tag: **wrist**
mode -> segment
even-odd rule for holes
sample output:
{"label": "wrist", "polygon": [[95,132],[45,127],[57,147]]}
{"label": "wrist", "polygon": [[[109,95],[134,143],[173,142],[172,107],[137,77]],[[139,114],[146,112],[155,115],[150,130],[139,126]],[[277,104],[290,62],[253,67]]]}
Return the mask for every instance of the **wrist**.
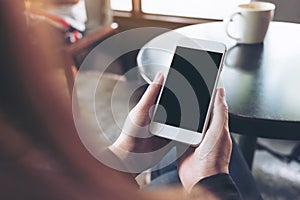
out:
{"label": "wrist", "polygon": [[130,153],[131,152],[129,152],[116,145],[112,145],[107,148],[119,159],[122,170],[124,172],[131,174],[134,179],[139,173],[138,174],[132,165],[136,162],[131,158]]}
{"label": "wrist", "polygon": [[139,187],[135,179],[136,175],[132,173],[129,173],[121,159],[112,151],[108,148],[100,154],[101,159],[105,159],[102,161],[105,161],[104,164],[116,173],[120,174],[122,176],[128,180],[138,189]]}
{"label": "wrist", "polygon": [[[216,164],[212,165],[208,165],[198,166],[196,167],[198,168],[189,170],[184,171],[180,171],[180,168],[179,171],[179,176],[181,180],[183,186],[185,190],[189,193],[190,193],[193,187],[200,181],[208,177],[210,177],[219,174],[229,174],[229,171],[227,166],[226,164],[224,168],[224,165],[220,166]],[[210,162],[206,162],[204,161],[202,162],[207,164]]]}
{"label": "wrist", "polygon": [[208,177],[218,174],[229,174],[229,171],[227,166],[223,167],[225,166],[216,166],[216,165],[213,167],[208,167],[205,169],[203,169],[201,174],[200,177],[199,181],[207,177]]}

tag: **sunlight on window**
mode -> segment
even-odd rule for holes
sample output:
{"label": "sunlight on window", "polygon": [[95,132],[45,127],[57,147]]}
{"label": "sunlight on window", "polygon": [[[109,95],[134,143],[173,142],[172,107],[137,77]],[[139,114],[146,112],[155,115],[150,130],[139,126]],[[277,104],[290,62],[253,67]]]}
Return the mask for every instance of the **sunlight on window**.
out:
{"label": "sunlight on window", "polygon": [[132,0],[112,0],[110,1],[111,7],[114,10],[128,11],[132,11]]}
{"label": "sunlight on window", "polygon": [[247,3],[251,0],[142,0],[142,11],[146,13],[157,14],[168,15],[181,16],[201,18],[212,19],[223,19],[229,15],[233,12],[238,4]]}

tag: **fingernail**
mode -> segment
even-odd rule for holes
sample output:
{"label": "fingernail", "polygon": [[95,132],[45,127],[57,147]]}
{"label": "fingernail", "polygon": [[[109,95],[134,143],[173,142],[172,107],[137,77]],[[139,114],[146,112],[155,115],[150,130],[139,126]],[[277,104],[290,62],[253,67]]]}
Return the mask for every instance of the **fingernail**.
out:
{"label": "fingernail", "polygon": [[156,83],[161,84],[161,80],[163,75],[162,74],[160,71],[159,73],[157,73],[153,81],[153,83]]}
{"label": "fingernail", "polygon": [[220,88],[219,91],[220,96],[224,98],[225,96],[225,89],[224,88]]}

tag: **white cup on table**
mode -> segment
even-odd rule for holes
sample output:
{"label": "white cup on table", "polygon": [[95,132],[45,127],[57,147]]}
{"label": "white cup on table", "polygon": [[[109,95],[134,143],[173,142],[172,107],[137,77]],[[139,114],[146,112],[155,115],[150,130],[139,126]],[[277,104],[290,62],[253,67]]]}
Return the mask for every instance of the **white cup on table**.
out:
{"label": "white cup on table", "polygon": [[242,4],[238,6],[237,11],[232,14],[229,18],[224,20],[227,22],[226,27],[226,32],[229,37],[236,40],[240,44],[254,44],[263,42],[269,26],[270,22],[273,18],[276,5],[266,2],[261,2],[255,1],[257,2],[251,2],[246,4]]}

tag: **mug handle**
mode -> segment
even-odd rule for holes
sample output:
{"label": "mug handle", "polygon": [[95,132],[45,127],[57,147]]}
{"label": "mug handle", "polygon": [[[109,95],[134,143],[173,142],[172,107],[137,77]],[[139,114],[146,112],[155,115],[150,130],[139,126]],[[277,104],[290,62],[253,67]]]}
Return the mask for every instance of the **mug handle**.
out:
{"label": "mug handle", "polygon": [[241,13],[239,12],[235,12],[237,13],[234,13],[228,18],[224,20],[226,23],[226,34],[231,38],[236,40],[240,40],[241,39],[237,37],[232,35],[229,31],[229,27],[230,23],[234,21],[235,16],[241,16]]}

